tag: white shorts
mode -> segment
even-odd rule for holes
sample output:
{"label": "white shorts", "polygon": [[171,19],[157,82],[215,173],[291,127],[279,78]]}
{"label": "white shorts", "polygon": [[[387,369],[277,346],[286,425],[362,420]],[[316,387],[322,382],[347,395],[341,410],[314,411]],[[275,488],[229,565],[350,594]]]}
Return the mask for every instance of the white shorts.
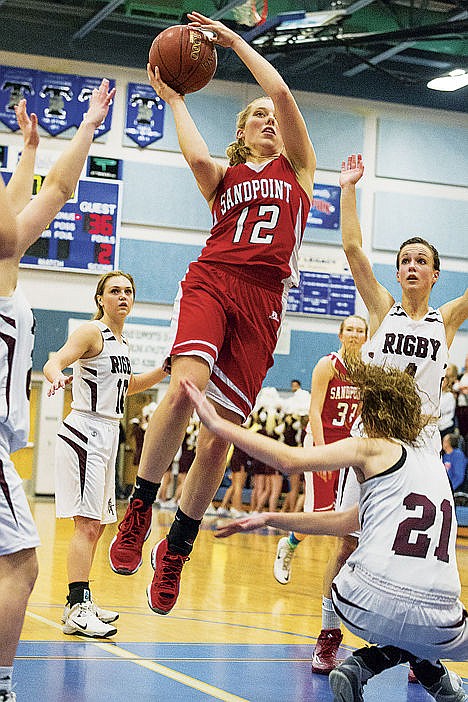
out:
{"label": "white shorts", "polygon": [[98,520],[103,524],[116,522],[115,485],[115,473],[119,436],[119,421],[103,419],[90,414],[73,410],[62,423],[58,433],[55,457],[56,515],[60,518],[68,518],[80,516]]}
{"label": "white shorts", "polygon": [[0,556],[16,553],[25,549],[35,548],[40,545],[40,541],[37,529],[32,516],[24,490],[21,478],[16,470],[7,450],[0,440]]}
{"label": "white shorts", "polygon": [[353,633],[371,643],[382,645],[393,645],[405,650],[420,658],[434,662],[439,659],[450,659],[465,662],[468,658],[468,631],[467,616],[462,604],[456,597],[449,597],[443,594],[407,588],[391,583],[386,583],[359,567],[345,564],[334,580],[332,586],[332,599],[335,610],[347,628]]}

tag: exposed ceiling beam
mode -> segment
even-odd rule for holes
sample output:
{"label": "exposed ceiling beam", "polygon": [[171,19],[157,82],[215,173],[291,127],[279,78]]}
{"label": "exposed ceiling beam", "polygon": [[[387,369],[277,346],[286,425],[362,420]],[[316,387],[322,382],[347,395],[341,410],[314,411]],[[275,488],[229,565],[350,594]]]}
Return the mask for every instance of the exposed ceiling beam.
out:
{"label": "exposed ceiling beam", "polygon": [[226,14],[229,11],[245,3],[245,0],[230,0],[227,4],[211,15],[211,19],[216,20],[223,18]]}
{"label": "exposed ceiling beam", "polygon": [[75,33],[72,37],[72,41],[74,40],[81,39],[85,36],[90,32],[108,16],[120,5],[123,4],[124,0],[110,0],[106,6],[105,6]]}
{"label": "exposed ceiling beam", "polygon": [[[416,42],[404,42],[386,51],[380,53],[369,59],[367,63],[362,63],[346,71],[343,75],[347,77],[352,77],[370,68],[369,64],[376,65],[381,62],[404,51],[414,45]],[[468,16],[468,11],[463,11],[451,17],[446,21],[453,22],[466,19]]]}

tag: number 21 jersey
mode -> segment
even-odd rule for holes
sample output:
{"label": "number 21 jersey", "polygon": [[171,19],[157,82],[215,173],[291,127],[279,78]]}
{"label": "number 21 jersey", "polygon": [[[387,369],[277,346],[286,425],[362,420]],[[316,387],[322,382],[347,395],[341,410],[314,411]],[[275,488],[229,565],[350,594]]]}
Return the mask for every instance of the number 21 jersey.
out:
{"label": "number 21 jersey", "polygon": [[421,600],[433,600],[438,597],[460,597],[460,583],[456,564],[455,545],[457,527],[451,490],[445,470],[441,469],[440,457],[426,448],[418,448],[404,444],[402,448],[402,456],[399,462],[381,474],[365,480],[360,486],[359,511],[361,530],[358,547],[347,561],[348,566],[361,568],[388,590],[398,592],[401,598],[404,592]]}
{"label": "number 21 jersey", "polygon": [[93,320],[92,324],[97,325],[102,335],[103,347],[100,353],[94,357],[80,359],[73,365],[72,408],[79,411],[92,412],[100,416],[111,419],[121,419],[124,412],[124,405],[131,374],[131,365],[128,350],[128,344],[123,336],[121,342],[117,340],[113,333],[105,324],[98,320]]}

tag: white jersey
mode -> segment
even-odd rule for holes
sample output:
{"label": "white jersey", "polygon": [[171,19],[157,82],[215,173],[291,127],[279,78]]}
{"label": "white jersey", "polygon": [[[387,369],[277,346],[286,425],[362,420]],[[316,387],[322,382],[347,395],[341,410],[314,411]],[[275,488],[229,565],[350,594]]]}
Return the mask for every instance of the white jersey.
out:
{"label": "white jersey", "polygon": [[361,530],[358,547],[347,561],[349,567],[364,571],[393,591],[416,589],[420,598],[422,588],[432,600],[438,595],[442,597],[457,598],[460,594],[460,584],[455,553],[456,531],[457,527],[452,494],[446,472],[441,469],[440,458],[427,449],[414,447],[404,444],[402,448],[402,457],[395,465],[379,475],[368,479],[360,485],[359,513]]}
{"label": "white jersey", "polygon": [[410,318],[399,303],[394,303],[370,341],[367,351],[369,361],[377,365],[394,367],[404,370],[412,371],[421,396],[423,414],[438,418],[440,413],[440,403],[441,385],[448,362],[448,351],[445,328],[440,311],[429,307],[424,318],[416,321]]}
{"label": "white jersey", "polygon": [[18,287],[11,297],[0,297],[0,430],[2,434],[2,443],[7,451],[11,453],[27,445],[29,433],[30,415],[29,406],[30,384],[32,365],[32,354],[34,341],[35,323],[31,308]]}
{"label": "white jersey", "polygon": [[85,412],[92,412],[102,417],[110,419],[119,419],[123,417],[125,400],[131,374],[131,365],[128,352],[128,344],[123,336],[121,342],[118,341],[111,330],[99,320],[93,320],[93,324],[97,325],[101,332],[104,347],[96,357],[80,359],[73,365],[73,379],[72,390],[73,400],[71,405],[73,409]]}

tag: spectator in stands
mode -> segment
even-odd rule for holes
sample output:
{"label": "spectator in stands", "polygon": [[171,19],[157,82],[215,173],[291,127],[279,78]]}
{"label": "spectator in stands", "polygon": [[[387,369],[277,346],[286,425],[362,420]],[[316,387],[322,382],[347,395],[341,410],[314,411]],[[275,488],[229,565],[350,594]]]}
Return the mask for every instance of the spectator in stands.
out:
{"label": "spectator in stands", "polygon": [[453,389],[457,394],[457,398],[456,417],[460,434],[464,439],[464,450],[468,455],[468,353],[465,359],[464,371],[459,380],[454,384]]}
{"label": "spectator in stands", "polygon": [[454,493],[464,482],[467,463],[467,458],[462,450],[458,447],[459,443],[459,437],[454,433],[444,435],[442,442],[443,450],[443,455],[442,459],[446,469]]}
{"label": "spectator in stands", "polygon": [[439,430],[442,438],[448,434],[453,433],[455,426],[456,398],[453,392],[453,385],[457,378],[457,368],[455,364],[448,364],[442,384],[442,389],[440,403],[440,417],[438,421]]}

